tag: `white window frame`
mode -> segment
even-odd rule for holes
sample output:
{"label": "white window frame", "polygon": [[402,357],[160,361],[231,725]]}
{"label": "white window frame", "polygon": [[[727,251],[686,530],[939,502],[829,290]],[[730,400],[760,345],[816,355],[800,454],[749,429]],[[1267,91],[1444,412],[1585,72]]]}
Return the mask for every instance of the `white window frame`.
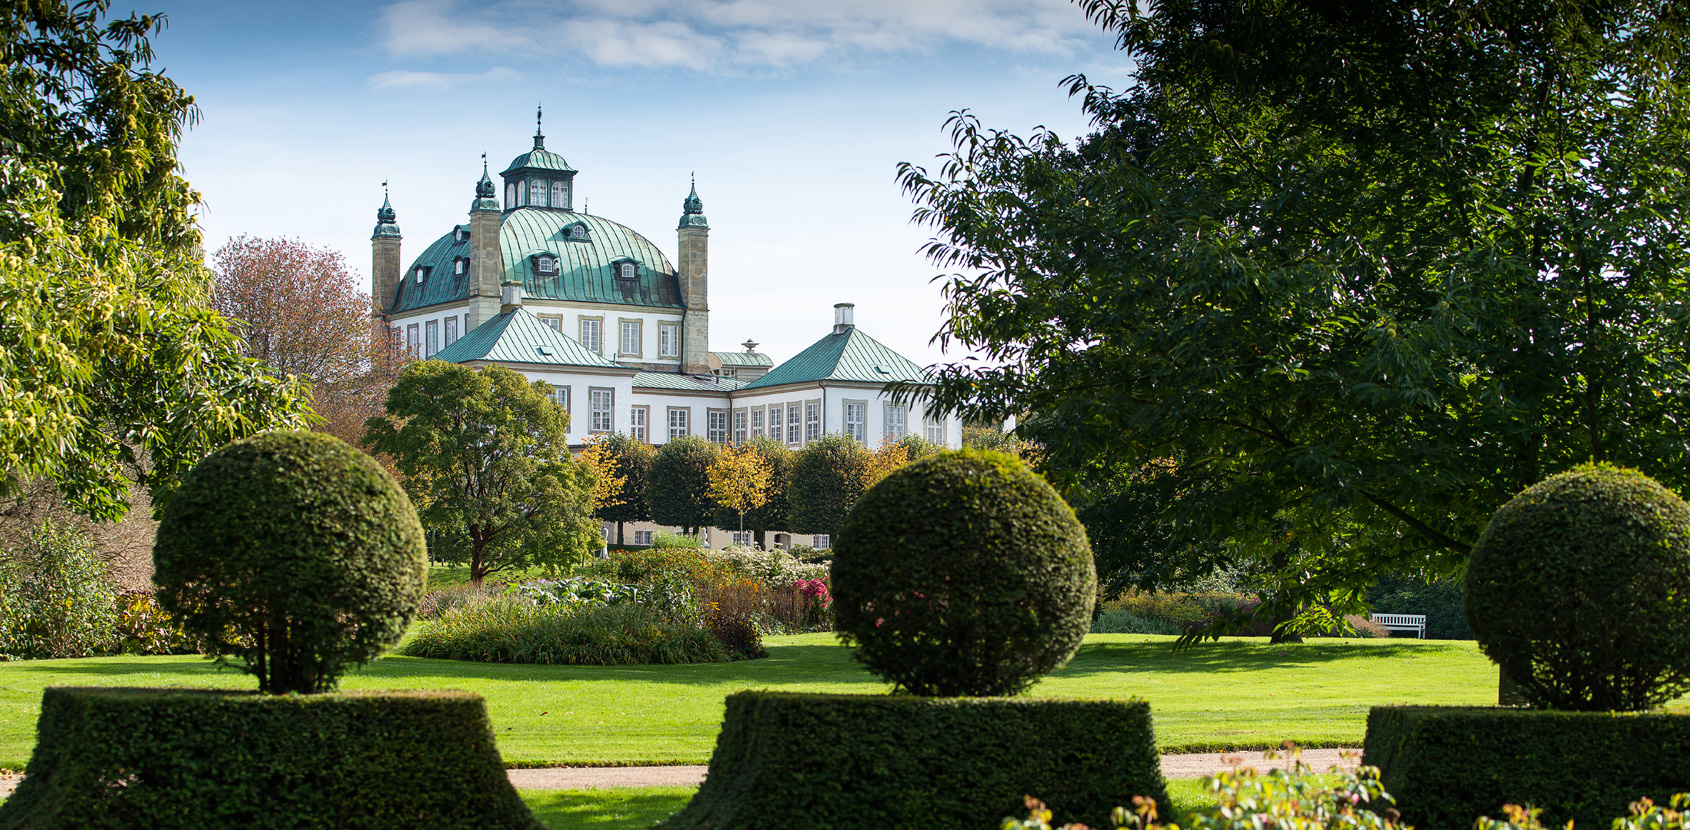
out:
{"label": "white window frame", "polygon": [[735,445],[744,445],[749,439],[747,410],[743,409],[734,410],[732,419],[734,441]]}
{"label": "white window frame", "polygon": [[761,406],[750,410],[750,437],[755,438],[764,436],[764,410]]}
{"label": "white window frame", "polygon": [[543,315],[537,315],[540,319],[542,323],[556,331],[561,333],[562,315]]}
{"label": "white window frame", "polygon": [[571,412],[571,387],[567,385],[553,385],[553,390],[552,399],[567,412]]}
{"label": "white window frame", "polygon": [[546,199],[548,190],[546,181],[537,179],[528,181],[529,196],[528,203],[532,206],[543,207],[548,205]]}
{"label": "white window frame", "polygon": [[584,225],[576,224],[571,230],[570,237],[574,239],[585,239],[589,236]]}
{"label": "white window frame", "polygon": [[561,180],[552,181],[551,192],[551,206],[560,208],[565,207],[569,204],[568,193],[568,182]]}
{"label": "white window frame", "polygon": [[553,258],[545,256],[537,257],[537,269],[539,273],[550,274],[554,272],[554,262]]}
{"label": "white window frame", "polygon": [[728,441],[728,411],[719,409],[707,409],[707,439],[713,443],[725,445]]}
{"label": "white window frame", "polygon": [[582,317],[579,321],[579,335],[578,342],[587,349],[597,354],[602,354],[602,318],[592,318]]}
{"label": "white window frame", "polygon": [[424,358],[432,358],[439,350],[439,325],[437,321],[429,320],[424,323]]}
{"label": "white window frame", "polygon": [[596,433],[610,432],[614,430],[614,388],[607,388],[589,387],[589,432]]}
{"label": "white window frame", "polygon": [[618,265],[617,277],[623,279],[637,279],[637,266],[631,262],[623,262]]}
{"label": "white window frame", "polygon": [[787,418],[786,443],[795,446],[801,444],[802,430],[802,408],[797,402],[787,405]]}
{"label": "white window frame", "polygon": [[812,548],[815,550],[831,550],[831,539],[830,535],[824,534],[815,534],[812,539]]}
{"label": "white window frame", "polygon": [[907,433],[907,419],[908,411],[906,406],[892,403],[886,403],[884,409],[885,436],[894,440],[902,439]]}
{"label": "white window frame", "polygon": [[768,407],[769,418],[768,423],[768,436],[784,444],[784,408],[778,404]]}
{"label": "white window frame", "polygon": [[[619,319],[619,354],[625,356],[638,357],[642,356],[643,325],[640,319]],[[630,331],[632,335],[631,341],[633,348],[629,350],[630,340]]]}
{"label": "white window frame", "polygon": [[806,444],[817,439],[821,436],[821,405],[819,400],[805,402],[804,407],[805,426],[804,435]]}
{"label": "white window frame", "polygon": [[515,183],[507,183],[505,190],[505,207],[508,209],[516,207],[516,193],[517,187]]}
{"label": "white window frame", "polygon": [[667,415],[668,437],[670,441],[690,434],[690,407],[667,407]]}
{"label": "white window frame", "polygon": [[457,341],[459,334],[458,328],[459,324],[459,319],[456,315],[444,319],[444,345],[449,346]]}
{"label": "white window frame", "polygon": [[519,208],[527,206],[527,181],[521,181],[517,183],[516,191],[517,201],[517,206]]}
{"label": "white window frame", "polygon": [[409,354],[413,357],[420,357],[421,342],[420,325],[416,323],[412,323],[407,325],[406,334],[406,342]]}
{"label": "white window frame", "polygon": [[935,417],[924,415],[924,436],[927,441],[943,446],[947,446],[947,428],[946,419],[942,416]]}
{"label": "white window frame", "polygon": [[649,530],[634,530],[633,535],[634,539],[633,544],[636,545],[650,546],[653,542],[654,532]]}
{"label": "white window frame", "polygon": [[679,324],[659,322],[659,328],[660,340],[659,344],[660,348],[659,357],[676,358],[680,357],[680,347]]}
{"label": "white window frame", "polygon": [[630,436],[638,440],[649,442],[649,430],[648,426],[650,406],[636,406],[630,408]]}
{"label": "white window frame", "polygon": [[731,544],[738,545],[751,545],[755,544],[755,531],[730,531]]}
{"label": "white window frame", "polygon": [[860,443],[866,444],[866,408],[867,401],[861,400],[856,401],[848,400],[843,402],[845,432]]}

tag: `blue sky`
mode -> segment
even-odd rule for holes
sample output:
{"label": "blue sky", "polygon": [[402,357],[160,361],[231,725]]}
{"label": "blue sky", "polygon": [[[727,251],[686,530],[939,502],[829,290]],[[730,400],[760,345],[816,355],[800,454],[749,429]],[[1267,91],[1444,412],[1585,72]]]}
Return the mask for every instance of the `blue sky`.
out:
{"label": "blue sky", "polygon": [[917,254],[930,232],[909,223],[912,207],[893,178],[898,161],[929,163],[948,148],[942,126],[950,110],[968,108],[990,125],[1024,133],[1041,124],[1068,138],[1084,132],[1084,120],[1058,83],[1073,71],[1114,86],[1126,85],[1128,66],[1109,39],[1065,0],[861,0],[846,2],[593,0],[473,2],[284,3],[160,1],[134,10],[166,12],[171,25],[154,41],[160,67],[195,96],[204,114],[181,148],[186,175],[206,198],[202,221],[210,251],[233,235],[288,236],[341,251],[367,285],[370,233],[386,179],[405,239],[406,261],[465,217],[485,151],[495,174],[531,144],[536,104],[544,104],[547,145],[577,168],[577,206],[632,227],[674,256],[676,222],[693,173],[712,227],[710,272],[712,348],[726,350],[750,336],[778,360],[791,356],[829,330],[833,302],[855,302],[859,327],[920,363],[951,359],[928,342],[943,319],[935,267]]}

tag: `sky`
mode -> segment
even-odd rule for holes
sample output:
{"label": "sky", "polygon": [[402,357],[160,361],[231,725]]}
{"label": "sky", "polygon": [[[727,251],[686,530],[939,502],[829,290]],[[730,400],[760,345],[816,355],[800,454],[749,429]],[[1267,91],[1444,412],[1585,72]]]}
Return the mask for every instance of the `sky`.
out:
{"label": "sky", "polygon": [[537,106],[543,106],[546,145],[576,168],[577,207],[629,226],[675,257],[677,219],[693,176],[711,226],[709,276],[712,349],[733,350],[748,337],[779,362],[829,332],[836,302],[853,302],[859,328],[924,366],[961,358],[932,342],[945,317],[935,266],[919,253],[933,231],[910,222],[914,205],[897,187],[896,166],[903,160],[930,167],[950,148],[944,123],[953,110],[969,109],[987,125],[1025,135],[1042,124],[1068,139],[1085,133],[1086,119],[1059,82],[1077,71],[1104,85],[1126,86],[1130,67],[1108,37],[1066,0],[536,0],[283,3],[154,1],[133,11],[166,13],[169,27],[154,39],[155,64],[196,98],[202,117],[182,141],[184,174],[204,196],[201,220],[209,253],[234,236],[288,237],[341,252],[367,291],[370,266],[369,240],[386,181],[404,238],[405,263],[466,217],[484,152],[496,174],[532,144]]}

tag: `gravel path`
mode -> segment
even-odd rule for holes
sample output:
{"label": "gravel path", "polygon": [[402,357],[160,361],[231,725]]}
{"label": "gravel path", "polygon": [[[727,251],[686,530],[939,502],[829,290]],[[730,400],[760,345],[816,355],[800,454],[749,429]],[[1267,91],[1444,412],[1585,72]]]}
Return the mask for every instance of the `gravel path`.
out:
{"label": "gravel path", "polygon": [[[548,790],[568,790],[619,787],[696,786],[704,780],[707,766],[647,766],[643,767],[569,767],[508,770],[508,777],[517,789]],[[1163,774],[1169,778],[1200,778],[1225,770],[1237,763],[1265,770],[1274,767],[1288,767],[1287,760],[1264,761],[1260,752],[1252,752],[1163,755],[1161,759]],[[1302,760],[1317,772],[1325,773],[1335,765],[1347,771],[1353,769],[1359,764],[1360,749],[1308,749],[1302,751]],[[9,797],[22,776],[0,776],[0,798]],[[1353,757],[1345,760],[1343,753],[1353,753]]]}

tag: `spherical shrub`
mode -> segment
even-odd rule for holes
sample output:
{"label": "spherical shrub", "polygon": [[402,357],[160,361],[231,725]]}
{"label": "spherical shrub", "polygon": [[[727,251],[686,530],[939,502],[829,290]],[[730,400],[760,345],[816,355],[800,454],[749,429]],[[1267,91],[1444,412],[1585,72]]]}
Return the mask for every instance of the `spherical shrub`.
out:
{"label": "spherical shrub", "polygon": [[1665,702],[1690,689],[1690,505],[1638,471],[1603,464],[1583,466],[1552,477],[1523,491],[1495,513],[1471,554],[1466,579],[1465,615],[1481,648],[1515,682],[1528,701],[1537,707],[1579,710],[1640,710]]}
{"label": "spherical shrub", "polygon": [[330,436],[305,432],[271,432],[229,444],[197,464],[165,508],[153,553],[159,604],[203,640],[210,653],[243,657],[246,671],[258,676],[261,691],[311,693],[332,689],[347,665],[367,663],[400,638],[418,606],[425,584],[427,561],[423,532],[410,501],[388,473],[368,455]]}
{"label": "spherical shrub", "polygon": [[832,580],[836,626],[865,667],[912,693],[933,696],[1015,695],[1070,658],[1088,631],[1096,592],[1096,575],[1087,536],[1072,510],[1048,484],[1012,455],[965,449],[931,456],[900,468],[865,493],[849,515],[835,547]]}

